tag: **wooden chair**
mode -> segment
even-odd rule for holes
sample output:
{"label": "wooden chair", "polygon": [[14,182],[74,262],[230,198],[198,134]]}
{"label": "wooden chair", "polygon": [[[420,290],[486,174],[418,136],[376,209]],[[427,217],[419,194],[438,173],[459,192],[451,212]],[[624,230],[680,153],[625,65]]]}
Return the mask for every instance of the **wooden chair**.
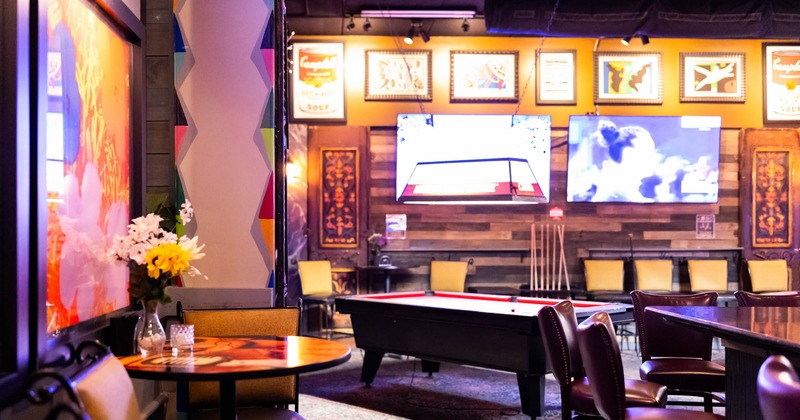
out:
{"label": "wooden chair", "polygon": [[[301,312],[299,307],[285,307],[281,308],[190,310],[182,310],[183,323],[194,324],[195,336],[215,336],[219,337],[249,335],[254,336],[287,336],[299,334]],[[275,406],[283,409],[291,403],[298,412],[298,374],[280,377],[244,380],[236,382],[236,397],[238,406]],[[189,410],[219,406],[219,387],[217,382],[201,382],[195,381],[189,383]]]}
{"label": "wooden chair", "polygon": [[[319,310],[319,323],[321,334],[330,339],[334,333],[333,324],[333,319],[335,312],[335,299],[337,296],[333,289],[333,283],[331,263],[327,260],[319,260],[317,261],[298,261],[298,270],[301,284],[303,304],[303,311],[307,313],[310,308],[316,306]],[[303,333],[308,334],[307,326]]]}
{"label": "wooden chair", "polygon": [[430,276],[430,290],[437,291],[464,292],[467,273],[468,271],[468,262],[462,261],[435,261],[431,261]]}
{"label": "wooden chair", "polygon": [[664,259],[662,260],[635,260],[634,264],[636,275],[636,290],[640,290],[654,292],[671,292],[673,289],[673,264],[671,259]]}
{"label": "wooden chair", "polygon": [[727,280],[728,274],[728,261],[724,260],[687,260],[690,283],[690,288],[692,292],[703,292],[708,291],[723,292],[727,292],[728,288]]}
{"label": "wooden chair", "polygon": [[800,307],[800,292],[778,292],[761,294],[751,293],[744,291],[735,291],[734,294],[737,300],[738,306],[743,307],[769,306],[774,307]]}
{"label": "wooden chair", "polygon": [[[562,410],[562,420],[572,419],[572,410],[581,415],[598,416],[588,379],[585,376],[584,368],[576,336],[577,320],[571,301],[565,300],[551,306],[545,306],[538,312],[538,321],[549,364],[553,370],[553,374],[560,386]],[[663,407],[667,399],[667,389],[663,385],[632,379],[625,379],[625,405],[629,407],[638,406]]]}
{"label": "wooden chair", "polygon": [[768,292],[777,292],[790,290],[789,284],[790,282],[789,270],[786,261],[782,259],[776,259],[772,260],[747,260],[748,271],[751,281],[751,291],[755,293]]}
{"label": "wooden chair", "polygon": [[608,314],[604,312],[597,312],[582,322],[577,328],[577,335],[581,356],[583,360],[593,397],[598,411],[603,418],[611,420],[631,420],[636,419],[663,420],[720,420],[725,418],[712,413],[696,411],[672,409],[657,407],[625,407],[626,393],[622,362],[618,344],[614,337],[614,327]]}
{"label": "wooden chair", "polygon": [[794,367],[786,357],[781,355],[772,355],[767,358],[760,367],[757,378],[757,390],[760,409],[764,420],[782,420],[796,417],[800,411],[800,379]]}
{"label": "wooden chair", "polygon": [[685,295],[677,294],[653,294],[635,290],[631,294],[634,307],[634,317],[639,335],[642,363],[639,370],[641,379],[666,385],[671,395],[686,395],[702,397],[704,402],[688,401],[671,401],[667,404],[684,405],[703,405],[708,412],[712,411],[713,401],[723,402],[724,398],[713,393],[725,391],[725,367],[711,360],[712,336],[666,323],[659,317],[644,311],[649,306],[716,306],[717,293],[711,292]]}

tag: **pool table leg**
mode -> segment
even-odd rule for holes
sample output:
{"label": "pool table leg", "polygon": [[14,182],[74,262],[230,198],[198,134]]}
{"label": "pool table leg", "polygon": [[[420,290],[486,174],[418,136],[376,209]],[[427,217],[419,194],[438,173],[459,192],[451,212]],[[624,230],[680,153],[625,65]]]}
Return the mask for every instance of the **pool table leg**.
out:
{"label": "pool table leg", "polygon": [[534,418],[541,415],[544,405],[545,375],[534,375],[521,373],[517,373],[517,377],[522,409],[523,413]]}
{"label": "pool table leg", "polygon": [[361,376],[361,381],[367,385],[370,385],[373,381],[376,375],[384,354],[384,352],[369,350],[365,350],[363,361]]}
{"label": "pool table leg", "polygon": [[440,363],[438,362],[427,360],[422,359],[421,362],[421,368],[422,372],[427,373],[428,373],[429,378],[434,373],[439,372],[440,367]]}

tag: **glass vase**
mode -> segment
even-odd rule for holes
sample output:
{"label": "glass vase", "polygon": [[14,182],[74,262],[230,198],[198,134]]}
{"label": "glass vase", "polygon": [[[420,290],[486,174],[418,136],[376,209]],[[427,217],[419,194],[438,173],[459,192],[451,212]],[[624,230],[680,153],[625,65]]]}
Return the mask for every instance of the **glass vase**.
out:
{"label": "glass vase", "polygon": [[157,313],[158,304],[158,300],[147,300],[142,302],[143,308],[135,329],[135,337],[134,341],[142,357],[161,353],[166,341],[166,334]]}

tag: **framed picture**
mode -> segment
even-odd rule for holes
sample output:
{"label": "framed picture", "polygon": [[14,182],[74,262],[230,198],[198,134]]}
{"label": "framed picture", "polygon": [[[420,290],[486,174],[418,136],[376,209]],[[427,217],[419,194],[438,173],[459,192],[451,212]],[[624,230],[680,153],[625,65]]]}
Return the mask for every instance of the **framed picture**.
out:
{"label": "framed picture", "polygon": [[536,100],[537,105],[576,105],[576,50],[552,50],[552,51],[540,51],[537,57],[536,76],[537,83]]}
{"label": "framed picture", "polygon": [[450,102],[518,102],[518,51],[450,51],[451,65]]}
{"label": "framed picture", "polygon": [[800,125],[800,43],[764,43],[762,55],[763,59],[763,96],[764,124]]}
{"label": "framed picture", "polygon": [[346,122],[345,97],[344,56],[344,42],[293,42],[292,47],[292,66],[290,102],[290,119],[294,122],[322,123],[327,122]]}
{"label": "framed picture", "polygon": [[745,101],[745,82],[744,65],[745,55],[741,53],[680,53],[680,102],[736,102],[741,103]]}
{"label": "framed picture", "polygon": [[662,104],[662,77],[661,54],[657,53],[594,52],[594,101],[598,104]]}
{"label": "framed picture", "polygon": [[432,59],[430,50],[416,50],[412,51],[394,50],[366,50],[365,55],[366,66],[365,85],[365,101],[432,101],[432,74],[431,69]]}

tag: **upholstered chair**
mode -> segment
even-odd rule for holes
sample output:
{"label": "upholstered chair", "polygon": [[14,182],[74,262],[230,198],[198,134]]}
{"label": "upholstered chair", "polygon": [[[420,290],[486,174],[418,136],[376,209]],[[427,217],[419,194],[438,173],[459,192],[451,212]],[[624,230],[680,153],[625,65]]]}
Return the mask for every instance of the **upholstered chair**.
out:
{"label": "upholstered chair", "polygon": [[[337,296],[333,289],[332,269],[330,261],[326,260],[319,260],[315,261],[298,261],[298,271],[301,284],[303,304],[303,309],[306,314],[310,308],[315,307],[319,308],[319,322],[321,334],[327,338],[331,338],[334,332],[333,325],[333,319],[335,312],[335,299]],[[307,335],[307,327],[303,330]]]}
{"label": "upholstered chair", "polygon": [[[538,312],[538,320],[549,363],[560,388],[563,420],[571,419],[573,410],[578,414],[594,416],[598,414],[589,384],[585,374],[576,335],[577,320],[572,303],[568,299],[551,306],[545,306]],[[625,406],[640,406],[663,407],[667,399],[667,389],[663,385],[632,379],[624,379]]]}
{"label": "upholstered chair", "polygon": [[780,259],[772,260],[747,260],[748,273],[751,280],[751,291],[755,293],[768,292],[777,292],[790,290],[790,285],[789,271],[786,260]]}
{"label": "upholstered chair", "polygon": [[604,312],[597,312],[579,324],[577,331],[577,337],[582,358],[596,407],[599,413],[603,418],[611,420],[632,420],[637,419],[660,420],[720,420],[725,418],[712,413],[656,407],[626,407],[626,391],[621,357],[619,347],[614,335],[613,325],[608,314]]}
{"label": "upholstered chair", "polygon": [[668,387],[670,395],[684,395],[699,396],[703,398],[703,402],[691,401],[668,401],[667,405],[703,405],[707,411],[712,411],[713,399],[721,403],[725,399],[716,393],[725,393],[725,367],[711,360],[712,336],[701,332],[692,331],[665,322],[659,317],[646,311],[647,306],[715,306],[717,297],[716,292],[710,292],[694,294],[655,294],[639,291],[635,291],[631,293],[637,330],[639,335],[642,363],[639,370],[641,379],[663,384]]}
{"label": "upholstered chair", "polygon": [[634,264],[636,275],[636,289],[651,292],[671,292],[673,287],[673,264],[671,259],[659,259],[655,260],[635,260]]}
{"label": "upholstered chair", "polygon": [[692,292],[702,292],[707,291],[726,292],[728,287],[727,281],[728,273],[728,261],[723,259],[721,260],[687,260],[690,283],[690,288]]}
{"label": "upholstered chair", "polygon": [[464,261],[435,261],[431,261],[430,274],[430,290],[437,291],[464,292],[467,273],[468,271],[468,262]]}
{"label": "upholstered chair", "polygon": [[114,356],[109,353],[99,360],[80,377],[76,378],[75,390],[86,413],[92,419],[125,420],[140,420],[141,414],[132,382],[121,362]]}
{"label": "upholstered chair", "polygon": [[772,355],[767,358],[760,367],[757,378],[757,390],[760,409],[764,420],[782,420],[797,417],[800,412],[800,380],[794,367],[786,357],[781,355]]}
{"label": "upholstered chair", "polygon": [[737,291],[733,293],[737,300],[738,306],[743,307],[763,306],[782,307],[800,307],[800,292],[780,292],[759,294],[742,291]]}
{"label": "upholstered chair", "polygon": [[624,290],[624,267],[625,265],[623,260],[607,260],[587,259],[583,261],[586,284],[586,292],[590,299],[597,300],[619,302],[630,302],[630,297]]}

